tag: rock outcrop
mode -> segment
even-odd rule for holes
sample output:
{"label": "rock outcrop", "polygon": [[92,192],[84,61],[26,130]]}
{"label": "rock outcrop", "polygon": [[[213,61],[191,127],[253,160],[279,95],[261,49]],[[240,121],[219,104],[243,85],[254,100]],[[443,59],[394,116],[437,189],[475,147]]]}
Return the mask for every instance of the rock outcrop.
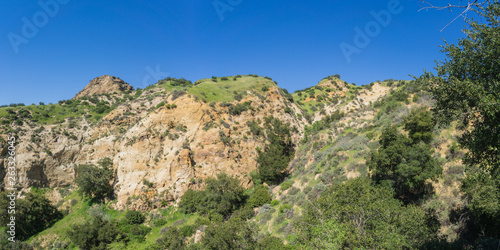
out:
{"label": "rock outcrop", "polygon": [[134,90],[134,88],[125,82],[121,79],[117,77],[107,75],[103,75],[94,79],[81,91],[72,99],[77,99],[85,96],[89,96],[103,94],[110,94],[116,92],[121,92],[129,90]]}

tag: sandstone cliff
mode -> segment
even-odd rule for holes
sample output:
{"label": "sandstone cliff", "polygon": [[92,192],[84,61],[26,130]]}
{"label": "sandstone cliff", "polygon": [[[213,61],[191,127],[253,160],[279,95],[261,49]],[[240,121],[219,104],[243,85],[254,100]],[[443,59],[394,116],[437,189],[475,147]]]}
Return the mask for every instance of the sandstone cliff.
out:
{"label": "sandstone cliff", "polygon": [[[144,209],[161,206],[162,200],[171,201],[177,199],[189,188],[202,188],[202,180],[223,172],[239,178],[246,187],[252,182],[248,174],[256,169],[257,146],[263,148],[265,141],[251,136],[247,122],[258,119],[263,123],[263,118],[271,115],[297,128],[293,138],[298,141],[304,126],[308,122],[300,115],[301,109],[287,100],[273,82],[259,77],[258,82],[269,87],[266,91],[243,90],[241,101],[234,100],[231,104],[224,102],[205,102],[196,95],[184,90],[169,90],[159,86],[153,86],[125,102],[117,103],[117,107],[95,123],[85,116],[69,118],[58,124],[43,124],[27,122],[20,126],[13,125],[18,136],[17,154],[19,183],[20,187],[26,190],[33,186],[57,188],[74,188],[75,168],[78,164],[94,163],[106,157],[112,158],[116,179],[114,187],[118,208],[126,208]],[[117,86],[117,78],[105,76],[95,79],[75,97],[81,97],[104,91],[103,86]],[[246,102],[251,102],[251,108],[236,115],[229,112],[229,106]],[[97,95],[100,100],[112,103],[113,99],[125,98],[122,92],[110,97]],[[5,140],[8,134],[5,130],[2,135]],[[0,159],[0,166],[3,166],[5,159]],[[285,108],[289,108],[292,112],[284,112]],[[5,170],[0,177],[5,178]]]}

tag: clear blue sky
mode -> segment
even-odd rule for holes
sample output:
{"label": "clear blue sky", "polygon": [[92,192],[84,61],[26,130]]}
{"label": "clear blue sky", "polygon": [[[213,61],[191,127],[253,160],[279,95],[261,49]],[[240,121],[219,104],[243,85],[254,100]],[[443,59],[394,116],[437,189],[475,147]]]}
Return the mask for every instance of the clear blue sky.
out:
{"label": "clear blue sky", "polygon": [[[452,43],[457,41],[465,24],[462,20],[458,20],[442,32],[439,31],[457,15],[458,11],[418,11],[421,6],[417,0],[401,0],[402,11],[391,15],[391,19],[386,26],[371,30],[373,38],[347,60],[339,46],[343,42],[355,46],[355,27],[363,29],[375,19],[369,11],[379,12],[388,9],[389,0],[334,1],[330,0],[301,1],[225,0],[190,1],[152,0],[148,1],[130,0],[111,1],[93,0],[41,0],[40,3],[50,3],[48,9],[39,5],[38,1],[24,1],[2,1],[0,12],[2,19],[0,26],[0,104],[51,102],[71,98],[95,77],[106,74],[120,77],[135,87],[143,87],[167,76],[196,80],[209,77],[243,74],[256,74],[272,77],[282,87],[292,91],[314,85],[325,76],[339,74],[343,80],[360,85],[389,78],[400,79],[411,79],[407,74],[420,75],[424,68],[430,70],[435,66],[434,60],[444,59],[439,50],[443,38]],[[219,14],[214,6],[214,1],[221,8],[228,7],[233,8]]]}

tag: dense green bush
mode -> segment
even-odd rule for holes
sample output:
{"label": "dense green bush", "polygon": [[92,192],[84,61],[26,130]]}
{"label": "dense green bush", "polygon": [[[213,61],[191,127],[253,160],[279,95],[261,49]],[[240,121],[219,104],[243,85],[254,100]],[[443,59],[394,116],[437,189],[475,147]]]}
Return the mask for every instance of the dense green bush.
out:
{"label": "dense green bush", "polygon": [[156,241],[157,247],[161,249],[172,249],[181,250],[186,249],[185,237],[179,229],[175,227],[167,227],[161,230],[161,236]]}
{"label": "dense green bush", "polygon": [[253,192],[249,198],[249,202],[253,207],[257,207],[271,202],[271,196],[269,193],[269,189],[262,185],[257,185],[256,187],[255,185]]}
{"label": "dense green bush", "polygon": [[189,225],[186,225],[182,227],[181,226],[180,230],[182,234],[183,235],[187,237],[188,237],[194,234],[195,230],[194,232],[193,226]]}
{"label": "dense green bush", "polygon": [[156,106],[156,110],[157,109],[165,105],[165,102],[161,102]]}
{"label": "dense green bush", "polygon": [[240,103],[236,104],[229,107],[229,112],[231,115],[235,115],[237,116],[239,115],[243,112],[248,110],[252,110],[253,109],[251,104],[252,102],[250,101],[246,101],[248,102]]}
{"label": "dense green bush", "polygon": [[284,245],[282,240],[276,237],[268,235],[259,240],[258,244],[255,249],[258,250],[282,250],[293,249],[291,248],[293,247]]}
{"label": "dense green bush", "polygon": [[281,181],[285,174],[284,172],[288,166],[288,164],[293,157],[294,153],[293,143],[291,139],[290,125],[284,123],[278,119],[270,116],[265,118],[265,125],[268,144],[265,147],[263,151],[259,151],[257,159],[259,178],[263,181],[271,183],[277,183]]}
{"label": "dense green bush", "polygon": [[[16,200],[15,209],[9,208],[10,206],[11,197],[8,192],[2,192],[0,195],[0,209],[2,212],[0,216],[0,224],[3,226],[7,226],[11,222],[10,217],[15,216],[15,225],[16,239],[21,240],[25,240],[34,235],[52,226],[52,225],[63,217],[62,213],[58,211],[42,193],[34,192],[27,193],[24,198]],[[9,213],[9,211],[14,211],[15,213]]]}
{"label": "dense green bush", "polygon": [[183,78],[180,79],[172,78],[170,82],[170,85],[173,86],[178,86],[187,87],[192,86],[192,82]]}
{"label": "dense green bush", "polygon": [[139,211],[132,211],[130,210],[125,213],[125,218],[124,216],[125,221],[129,224],[140,224],[144,223],[145,219],[145,216]]}
{"label": "dense green bush", "polygon": [[280,190],[286,190],[291,187],[293,187],[291,186],[295,183],[293,182],[295,181],[289,180],[286,181],[281,184]]}
{"label": "dense green bush", "polygon": [[244,249],[255,249],[257,245],[256,237],[256,228],[249,223],[239,218],[232,218],[225,222],[213,223],[207,227],[205,231],[205,235],[202,239],[202,244],[206,249],[221,250]]}
{"label": "dense green bush", "polygon": [[250,131],[255,137],[259,137],[264,135],[264,133],[263,129],[259,126],[259,124],[256,120],[252,120],[247,122],[247,126],[249,127]]}
{"label": "dense green bush", "polygon": [[179,204],[179,210],[184,213],[191,213],[198,212],[201,214],[215,213],[227,217],[234,211],[240,207],[245,203],[246,197],[243,193],[244,190],[241,186],[238,179],[230,177],[224,173],[217,176],[217,179],[213,178],[209,178],[205,180],[206,186],[206,190],[195,191],[190,189],[181,197],[181,201]]}
{"label": "dense green bush", "polygon": [[71,227],[67,234],[71,241],[81,249],[107,249],[108,245],[120,239],[124,239],[126,236],[121,233],[117,226],[116,222],[108,220],[98,215],[94,215],[91,219],[81,224],[76,224]]}
{"label": "dense green bush", "polygon": [[432,116],[432,113],[424,107],[419,107],[421,108],[416,108],[412,110],[410,114],[405,120],[405,130],[408,130],[409,136],[413,141],[413,143],[417,143],[421,141],[425,143],[430,143],[433,138],[433,130],[435,123]]}
{"label": "dense green bush", "polygon": [[388,182],[395,188],[397,196],[401,199],[407,201],[418,199],[432,190],[431,186],[428,185],[424,182],[429,179],[434,179],[441,174],[442,168],[432,156],[432,152],[429,145],[422,142],[414,144],[412,140],[397,131],[396,127],[391,126],[383,131],[379,141],[381,146],[377,151],[373,151],[367,159],[367,164],[372,173],[373,178],[377,183]]}
{"label": "dense green bush", "polygon": [[91,198],[95,198],[102,201],[105,198],[111,195],[113,191],[112,185],[112,181],[114,177],[113,170],[111,169],[112,161],[108,158],[103,158],[99,163],[100,167],[92,165],[81,165],[76,168],[77,177],[75,178],[75,182],[78,186],[81,193]]}
{"label": "dense green bush", "polygon": [[436,236],[436,229],[433,225],[430,217],[417,206],[405,206],[399,201],[393,198],[393,194],[390,188],[379,186],[374,186],[368,178],[349,179],[345,184],[335,184],[316,201],[305,210],[303,217],[296,225],[298,233],[298,243],[306,249],[335,249],[342,248],[353,249],[357,248],[370,249],[375,248],[388,249],[417,248]]}

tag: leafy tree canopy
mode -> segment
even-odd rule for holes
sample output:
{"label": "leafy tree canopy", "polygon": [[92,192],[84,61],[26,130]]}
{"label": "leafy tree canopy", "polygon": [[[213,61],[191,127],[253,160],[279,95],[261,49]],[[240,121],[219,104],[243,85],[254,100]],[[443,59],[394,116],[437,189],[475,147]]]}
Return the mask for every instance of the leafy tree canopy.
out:
{"label": "leafy tree canopy", "polygon": [[103,158],[99,163],[100,167],[92,165],[81,165],[76,168],[77,177],[75,178],[75,182],[78,186],[83,194],[91,198],[95,198],[99,200],[102,200],[112,194],[113,190],[112,185],[112,181],[114,177],[113,170],[111,169],[112,161],[108,158]]}
{"label": "leafy tree canopy", "polygon": [[500,203],[500,82],[500,4],[498,0],[490,0],[483,6],[478,6],[477,12],[481,17],[483,24],[474,19],[466,19],[469,28],[464,31],[466,37],[459,39],[457,44],[446,44],[442,50],[446,55],[446,61],[437,63],[438,78],[427,73],[419,79],[431,82],[430,87],[436,98],[437,103],[435,111],[440,121],[446,123],[457,119],[463,133],[459,138],[460,145],[468,151],[462,160],[468,167],[462,189],[464,190],[468,199],[472,223],[477,225],[476,231],[471,231],[471,235],[479,235],[498,238],[500,234],[500,213],[498,208]]}
{"label": "leafy tree canopy", "polygon": [[430,219],[419,207],[411,205],[405,206],[398,200],[393,198],[393,191],[389,187],[372,185],[370,179],[366,178],[349,179],[345,184],[335,184],[316,201],[305,210],[303,218],[296,226],[298,233],[298,243],[307,249],[335,249],[344,248],[348,249],[361,248],[372,249],[379,248],[384,249],[415,248],[435,237],[436,228],[431,226]]}
{"label": "leafy tree canopy", "polygon": [[207,189],[199,191],[189,190],[181,197],[181,201],[179,204],[180,211],[187,213],[199,212],[201,214],[215,213],[227,217],[234,211],[243,205],[246,199],[246,197],[243,192],[244,190],[241,186],[238,179],[230,177],[224,173],[217,176],[217,178],[209,178],[205,181]]}
{"label": "leafy tree canopy", "polygon": [[[424,183],[426,180],[436,178],[443,170],[432,156],[431,148],[426,144],[422,142],[415,144],[418,140],[413,141],[404,135],[399,133],[396,127],[392,126],[383,131],[380,140],[381,147],[376,151],[371,152],[367,160],[367,164],[372,173],[373,178],[377,183],[388,182],[392,185],[396,192],[396,196],[406,201],[417,199],[429,191],[430,187]],[[416,131],[413,135],[420,133]]]}

